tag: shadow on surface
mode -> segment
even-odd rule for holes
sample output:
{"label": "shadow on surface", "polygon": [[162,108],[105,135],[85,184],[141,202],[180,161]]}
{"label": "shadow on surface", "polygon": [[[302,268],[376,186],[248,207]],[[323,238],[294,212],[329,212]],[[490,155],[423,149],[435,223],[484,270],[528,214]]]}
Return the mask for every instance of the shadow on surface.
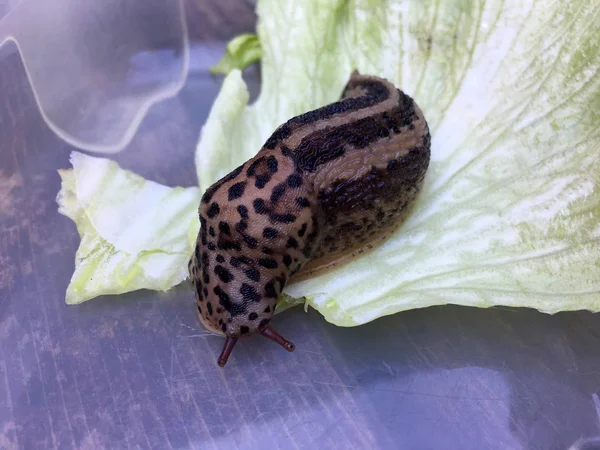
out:
{"label": "shadow on surface", "polygon": [[342,382],[357,391],[364,390],[369,393],[368,401],[375,413],[370,419],[373,429],[387,429],[390,445],[397,436],[399,428],[409,429],[412,436],[406,445],[439,448],[449,441],[461,448],[475,448],[477,442],[488,448],[513,448],[520,441],[520,448],[566,448],[582,436],[595,436],[598,432],[598,419],[593,400],[600,382],[600,358],[596,350],[599,342],[599,316],[586,312],[563,313],[551,316],[525,309],[477,309],[453,306],[442,306],[406,312],[383,318],[356,329],[324,328],[322,336],[336,351],[329,356],[332,365],[342,368]]}

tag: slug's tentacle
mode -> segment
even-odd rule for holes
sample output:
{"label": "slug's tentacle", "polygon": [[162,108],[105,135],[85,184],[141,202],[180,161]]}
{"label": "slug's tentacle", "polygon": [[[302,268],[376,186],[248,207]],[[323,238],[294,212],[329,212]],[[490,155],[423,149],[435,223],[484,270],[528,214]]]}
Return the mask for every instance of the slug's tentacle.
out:
{"label": "slug's tentacle", "polygon": [[[259,332],[264,336],[280,345],[289,352],[293,352],[295,349],[295,344],[289,341],[280,335],[273,329],[269,325]],[[238,340],[238,338],[232,337],[227,336],[222,350],[220,355],[218,359],[218,364],[221,368],[225,366],[232,351]]]}
{"label": "slug's tentacle", "polygon": [[218,359],[218,365],[223,368],[227,362],[230,355],[234,347],[238,340],[238,338],[227,336],[222,351]]}
{"label": "slug's tentacle", "polygon": [[275,330],[268,326],[261,331],[262,335],[276,342],[289,352],[293,352],[295,349],[295,345],[291,342],[279,335]]}

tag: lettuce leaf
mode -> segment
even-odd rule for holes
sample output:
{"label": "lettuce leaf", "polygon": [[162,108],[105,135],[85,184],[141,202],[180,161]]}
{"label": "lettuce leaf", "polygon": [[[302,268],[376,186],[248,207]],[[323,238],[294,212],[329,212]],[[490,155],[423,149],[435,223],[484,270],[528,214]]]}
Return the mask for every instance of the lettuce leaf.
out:
{"label": "lettuce leaf", "polygon": [[262,51],[262,92],[255,104],[248,105],[248,91],[238,68],[228,73],[197,147],[196,162],[201,191],[254,154],[278,125],[291,117],[336,100],[352,70],[384,76],[413,97],[422,108],[432,130],[432,160],[423,191],[412,214],[400,230],[380,248],[329,273],[289,285],[284,293],[312,305],[330,322],[343,326],[357,325],[407,309],[450,303],[479,307],[502,305],[534,308],[546,312],[585,309],[600,311],[600,24],[600,4],[592,0],[577,0],[570,2],[491,0],[485,2],[376,0],[258,0],[258,34]]}
{"label": "lettuce leaf", "polygon": [[260,42],[257,35],[246,33],[238,36],[227,44],[226,53],[216,65],[209,71],[214,74],[226,74],[235,69],[242,69],[260,60],[262,53]]}
{"label": "lettuce leaf", "polygon": [[100,295],[119,294],[139,289],[148,289],[165,291],[187,278],[187,263],[192,252],[199,226],[196,212],[200,197],[199,188],[171,188],[145,179],[121,168],[109,159],[92,157],[74,151],[70,157],[73,168],[59,171],[62,182],[57,198],[60,212],[74,221],[81,238],[81,242],[76,254],[74,273],[66,292],[66,303],[77,304]]}

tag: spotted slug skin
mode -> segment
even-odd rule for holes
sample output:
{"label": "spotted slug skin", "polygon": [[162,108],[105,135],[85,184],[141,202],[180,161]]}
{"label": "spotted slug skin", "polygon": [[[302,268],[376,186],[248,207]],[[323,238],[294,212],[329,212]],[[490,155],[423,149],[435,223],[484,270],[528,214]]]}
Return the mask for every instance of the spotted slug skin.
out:
{"label": "spotted slug skin", "polygon": [[194,253],[189,262],[189,273],[195,289],[200,321],[211,331],[234,338],[259,332],[266,328],[273,316],[277,299],[291,277],[299,278],[361,252],[383,238],[399,224],[422,184],[430,159],[430,132],[422,112],[412,99],[386,80],[378,77],[362,75],[354,71],[343,91],[340,101],[295,117],[278,127],[256,155],[206,190],[199,206],[200,229]]}

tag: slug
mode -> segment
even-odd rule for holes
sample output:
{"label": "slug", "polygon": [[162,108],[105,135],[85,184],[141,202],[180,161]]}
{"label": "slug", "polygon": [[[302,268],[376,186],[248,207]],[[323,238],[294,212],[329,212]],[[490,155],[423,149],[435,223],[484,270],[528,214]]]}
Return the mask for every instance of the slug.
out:
{"label": "slug", "polygon": [[188,267],[195,292],[200,322],[209,330],[227,337],[217,363],[221,368],[225,365],[238,338],[258,333],[277,342],[289,351],[294,351],[295,345],[278,334],[270,325],[278,298],[289,280],[314,275],[372,247],[386,238],[402,221],[422,185],[430,160],[430,131],[422,112],[412,99],[384,78],[363,75],[353,71],[339,101],[295,117],[278,127],[256,155],[208,188],[201,198],[199,209],[200,231]]}

